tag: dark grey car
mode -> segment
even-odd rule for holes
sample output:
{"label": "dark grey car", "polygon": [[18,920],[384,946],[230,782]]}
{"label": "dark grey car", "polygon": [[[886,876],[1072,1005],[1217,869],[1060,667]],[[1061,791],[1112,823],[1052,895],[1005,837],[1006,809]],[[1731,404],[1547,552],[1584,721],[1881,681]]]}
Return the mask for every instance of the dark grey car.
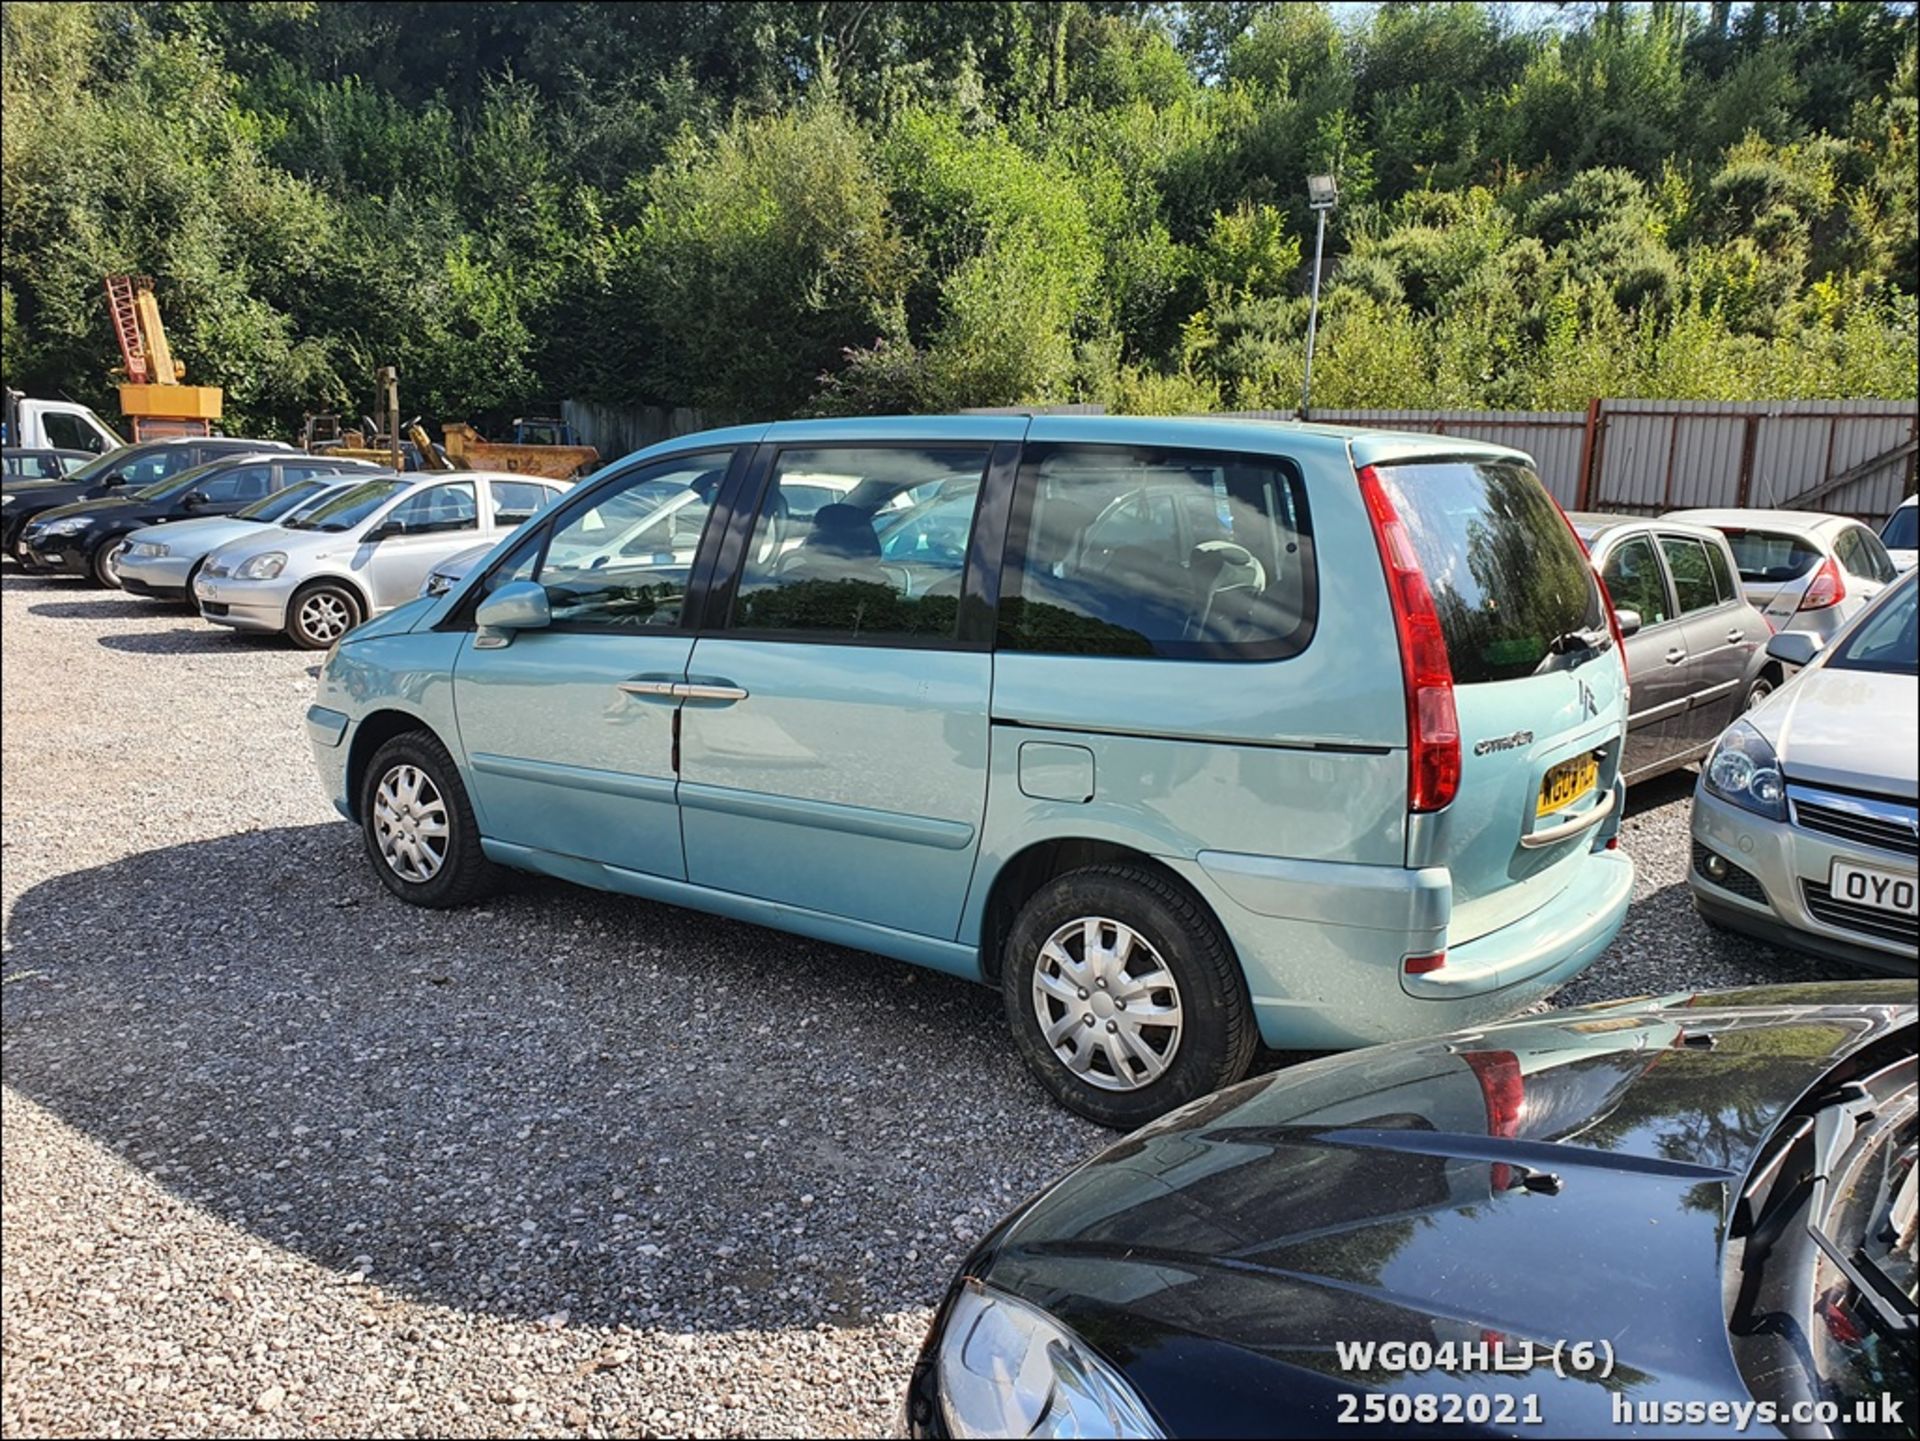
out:
{"label": "dark grey car", "polygon": [[1764,653],[1773,628],[1744,597],[1727,539],[1716,530],[1686,523],[1641,517],[1577,513],[1570,517],[1618,611],[1637,614],[1640,626],[1625,639],[1632,705],[1622,773],[1630,783],[1703,759],[1725,726],[1784,682],[1781,667]]}

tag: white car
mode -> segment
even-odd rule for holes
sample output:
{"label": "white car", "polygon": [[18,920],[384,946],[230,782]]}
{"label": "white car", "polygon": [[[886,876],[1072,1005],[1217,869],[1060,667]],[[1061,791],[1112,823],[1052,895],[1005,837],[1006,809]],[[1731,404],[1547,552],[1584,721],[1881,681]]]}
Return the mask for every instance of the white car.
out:
{"label": "white car", "polygon": [[194,581],[194,597],[206,619],[239,629],[283,632],[302,649],[325,649],[356,625],[416,596],[430,571],[442,560],[481,541],[496,542],[571,485],[570,481],[514,474],[470,471],[417,473],[373,479],[346,491],[269,534],[232,541],[209,554]]}
{"label": "white car", "polygon": [[1777,631],[1805,631],[1824,641],[1831,639],[1900,574],[1877,535],[1867,526],[1848,517],[1781,509],[1695,509],[1669,512],[1663,519],[1686,521],[1721,531],[1731,544],[1746,597]]}
{"label": "white car", "polygon": [[1880,533],[1880,539],[1889,556],[1899,571],[1904,572],[1915,568],[1916,560],[1920,558],[1920,497],[1908,496],[1889,516]]}

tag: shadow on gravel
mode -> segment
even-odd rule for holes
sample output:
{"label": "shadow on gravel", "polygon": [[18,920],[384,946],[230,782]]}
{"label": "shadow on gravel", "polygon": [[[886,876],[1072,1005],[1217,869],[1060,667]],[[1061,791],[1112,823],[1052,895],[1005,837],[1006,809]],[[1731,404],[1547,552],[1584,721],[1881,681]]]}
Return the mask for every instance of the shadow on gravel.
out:
{"label": "shadow on gravel", "polygon": [[157,608],[150,602],[122,597],[104,597],[97,599],[67,602],[51,602],[29,606],[29,614],[43,618],[106,620],[148,618],[154,616]]}
{"label": "shadow on gravel", "polygon": [[1684,799],[1691,795],[1698,778],[1698,768],[1689,766],[1628,787],[1622,817],[1630,818]]}
{"label": "shadow on gravel", "polygon": [[[205,653],[232,653],[240,650],[289,649],[283,637],[243,632],[209,625],[198,629],[179,629],[163,632],[140,632],[96,637],[98,644],[107,649],[139,654]],[[310,668],[309,673],[317,675],[317,668]]]}
{"label": "shadow on gravel", "polygon": [[1055,1109],[1014,1060],[995,992],[875,957],[644,902],[526,879],[479,908],[445,914],[407,908],[377,886],[350,827],[332,824],[254,832],[146,852],[32,887],[7,918],[4,1080],[191,1203],[257,1236],[382,1287],[463,1309],[694,1330],[813,1326],[932,1302],[973,1240],[1004,1211],[1111,1137]]}

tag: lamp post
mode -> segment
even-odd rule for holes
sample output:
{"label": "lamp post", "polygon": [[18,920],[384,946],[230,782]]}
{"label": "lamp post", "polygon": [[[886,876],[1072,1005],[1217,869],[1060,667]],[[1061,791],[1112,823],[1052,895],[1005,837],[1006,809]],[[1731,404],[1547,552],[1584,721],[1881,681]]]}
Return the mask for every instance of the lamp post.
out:
{"label": "lamp post", "polygon": [[1309,203],[1317,218],[1309,325],[1306,350],[1300,418],[1305,421],[1309,413],[1313,359],[1316,341],[1326,215],[1337,204],[1337,183],[1333,175],[1315,175],[1308,178]]}

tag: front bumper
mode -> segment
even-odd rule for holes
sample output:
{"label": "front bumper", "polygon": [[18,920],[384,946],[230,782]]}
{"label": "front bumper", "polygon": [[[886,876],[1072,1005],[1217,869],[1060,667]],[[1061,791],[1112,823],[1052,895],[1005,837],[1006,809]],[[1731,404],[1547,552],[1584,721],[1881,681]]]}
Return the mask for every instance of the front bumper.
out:
{"label": "front bumper", "polygon": [[1855,928],[1832,924],[1813,913],[1808,885],[1826,887],[1836,858],[1913,877],[1917,870],[1915,858],[1851,843],[1740,809],[1707,792],[1703,779],[1696,784],[1690,829],[1695,846],[1717,855],[1738,868],[1745,878],[1730,875],[1731,884],[1716,883],[1701,873],[1697,862],[1689,867],[1688,884],[1697,909],[1705,917],[1731,929],[1793,949],[1874,968],[1912,975],[1920,949],[1915,940],[1902,943]]}
{"label": "front bumper", "polygon": [[204,619],[238,629],[279,633],[285,629],[288,603],[293,587],[291,580],[242,581],[229,577],[210,577],[203,573],[194,580],[193,595]]}
{"label": "front bumper", "polygon": [[156,557],[137,557],[123,553],[117,567],[123,590],[135,595],[179,601],[186,597],[188,575],[199,556],[171,555]]}
{"label": "front bumper", "polygon": [[[1623,851],[1598,849],[1581,854],[1577,870],[1555,897],[1529,914],[1465,943],[1449,947],[1445,930],[1452,885],[1441,867],[1418,870],[1340,865],[1326,868],[1347,874],[1298,878],[1297,899],[1252,891],[1237,879],[1221,884],[1219,863],[1168,862],[1206,899],[1225,928],[1246,976],[1262,1040],[1275,1049],[1343,1049],[1482,1025],[1514,1015],[1580,973],[1603,953],[1625,921],[1635,867]],[[1445,966],[1424,976],[1403,976],[1405,957],[1445,949]],[[1326,907],[1330,898],[1341,899],[1345,913],[1336,918]],[[1289,871],[1310,869],[1297,863],[1283,863]]]}
{"label": "front bumper", "polygon": [[306,721],[309,741],[324,790],[337,812],[347,819],[353,819],[351,801],[347,794],[348,766],[351,749],[349,738],[354,724],[350,716],[315,703],[307,710]]}
{"label": "front bumper", "polygon": [[33,532],[29,529],[21,538],[18,557],[29,568],[46,572],[79,575],[91,575],[91,556],[85,533],[54,535]]}

